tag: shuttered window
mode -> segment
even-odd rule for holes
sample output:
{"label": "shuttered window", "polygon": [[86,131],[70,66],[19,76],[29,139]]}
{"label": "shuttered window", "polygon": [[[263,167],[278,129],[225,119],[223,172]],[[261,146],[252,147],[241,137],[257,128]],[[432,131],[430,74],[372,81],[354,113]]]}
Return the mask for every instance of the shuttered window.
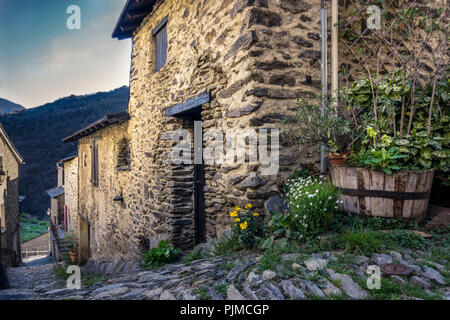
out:
{"label": "shuttered window", "polygon": [[153,31],[152,33],[155,39],[155,71],[158,72],[162,68],[163,68],[166,63],[167,59],[167,51],[168,47],[167,40],[167,25],[168,17],[163,19]]}
{"label": "shuttered window", "polygon": [[99,172],[98,167],[98,141],[97,139],[93,139],[91,143],[91,181],[94,186],[98,186],[98,180],[99,182],[98,175]]}

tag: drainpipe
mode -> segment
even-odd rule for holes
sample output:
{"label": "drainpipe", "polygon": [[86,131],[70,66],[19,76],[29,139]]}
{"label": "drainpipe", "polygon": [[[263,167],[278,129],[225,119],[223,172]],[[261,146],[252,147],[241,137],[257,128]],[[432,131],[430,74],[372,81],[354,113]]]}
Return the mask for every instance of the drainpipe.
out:
{"label": "drainpipe", "polygon": [[331,0],[331,17],[332,23],[331,38],[331,68],[332,72],[331,83],[332,97],[337,109],[337,100],[336,102],[338,91],[338,24],[337,26],[338,20],[338,0]]}
{"label": "drainpipe", "polygon": [[[320,112],[324,115],[325,105],[327,102],[327,90],[328,85],[327,76],[328,78],[327,69],[327,10],[325,7],[324,0],[321,0],[321,7],[320,11],[321,21],[321,79],[322,95],[321,108]],[[320,162],[320,169],[321,173],[327,173],[327,164],[326,147],[325,143],[321,143]]]}

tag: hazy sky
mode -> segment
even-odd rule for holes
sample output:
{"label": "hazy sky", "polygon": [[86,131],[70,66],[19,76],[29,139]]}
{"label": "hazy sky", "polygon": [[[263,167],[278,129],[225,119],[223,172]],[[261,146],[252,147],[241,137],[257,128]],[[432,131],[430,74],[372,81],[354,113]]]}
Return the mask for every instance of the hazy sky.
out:
{"label": "hazy sky", "polygon": [[[0,97],[22,105],[28,108],[38,106],[72,94],[84,94],[110,90],[129,83],[131,44],[130,39],[119,41],[110,37],[126,0],[0,0]],[[65,12],[70,5],[78,5],[81,10],[81,30],[68,30],[66,22],[70,15]]]}

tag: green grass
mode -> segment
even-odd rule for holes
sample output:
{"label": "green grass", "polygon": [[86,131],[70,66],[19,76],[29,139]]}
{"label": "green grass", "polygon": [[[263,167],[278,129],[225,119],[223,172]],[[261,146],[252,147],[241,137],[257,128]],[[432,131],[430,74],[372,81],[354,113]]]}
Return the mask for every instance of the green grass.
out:
{"label": "green grass", "polygon": [[184,264],[187,265],[191,264],[192,261],[198,260],[202,258],[201,254],[197,251],[198,252],[192,252],[185,256],[183,260],[184,260]]}
{"label": "green grass", "polygon": [[197,289],[193,290],[193,293],[199,296],[199,299],[197,300],[210,300],[211,298],[211,297],[208,291],[205,287],[204,287]]}
{"label": "green grass", "polygon": [[279,249],[275,248],[269,248],[261,258],[258,265],[258,270],[262,271],[269,270],[276,270],[276,269],[279,264],[281,260],[281,252]]}
{"label": "green grass", "polygon": [[82,285],[88,287],[90,287],[98,283],[105,281],[108,278],[101,276],[103,275],[93,274],[95,275],[90,275],[83,278],[82,281]]}
{"label": "green grass", "polygon": [[54,269],[55,277],[60,280],[67,280],[70,276],[72,274],[67,273],[67,265],[54,264]]}
{"label": "green grass", "polygon": [[225,298],[226,296],[227,298],[227,290],[229,286],[230,285],[224,282],[222,283],[220,283],[213,286],[214,289]]}
{"label": "green grass", "polygon": [[346,230],[342,236],[343,245],[346,251],[353,253],[365,255],[370,255],[381,250],[383,244],[381,240],[372,232],[360,230],[358,231]]}
{"label": "green grass", "polygon": [[39,220],[29,215],[22,213],[20,216],[20,223],[21,241],[22,243],[30,240],[47,232],[50,224],[49,221],[43,220]]}
{"label": "green grass", "polygon": [[380,289],[369,290],[372,299],[377,300],[397,300],[404,299],[407,297],[414,297],[429,300],[443,299],[440,295],[435,293],[429,294],[424,289],[417,285],[414,285],[408,282],[404,284],[400,284],[394,280],[390,278],[386,277],[382,277],[381,282]]}
{"label": "green grass", "polygon": [[219,267],[227,270],[231,270],[236,264],[236,262],[234,261],[229,261],[231,262],[226,262],[219,265]]}
{"label": "green grass", "polygon": [[238,236],[234,234],[233,234],[229,237],[225,237],[221,240],[217,240],[217,241],[213,243],[213,247],[212,254],[216,256],[234,255],[235,254],[242,249],[239,240]]}

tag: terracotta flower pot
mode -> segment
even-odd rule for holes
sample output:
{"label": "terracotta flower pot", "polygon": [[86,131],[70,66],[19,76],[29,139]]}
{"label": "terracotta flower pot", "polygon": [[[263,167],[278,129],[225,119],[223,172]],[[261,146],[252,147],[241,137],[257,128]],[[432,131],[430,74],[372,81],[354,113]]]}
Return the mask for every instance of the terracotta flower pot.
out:
{"label": "terracotta flower pot", "polygon": [[69,252],[72,263],[76,264],[78,261],[78,252],[73,252],[71,251]]}
{"label": "terracotta flower pot", "polygon": [[348,153],[341,152],[337,153],[335,153],[331,152],[330,154],[329,152],[328,158],[331,166],[343,166],[347,165],[346,160],[346,156],[348,156]]}

